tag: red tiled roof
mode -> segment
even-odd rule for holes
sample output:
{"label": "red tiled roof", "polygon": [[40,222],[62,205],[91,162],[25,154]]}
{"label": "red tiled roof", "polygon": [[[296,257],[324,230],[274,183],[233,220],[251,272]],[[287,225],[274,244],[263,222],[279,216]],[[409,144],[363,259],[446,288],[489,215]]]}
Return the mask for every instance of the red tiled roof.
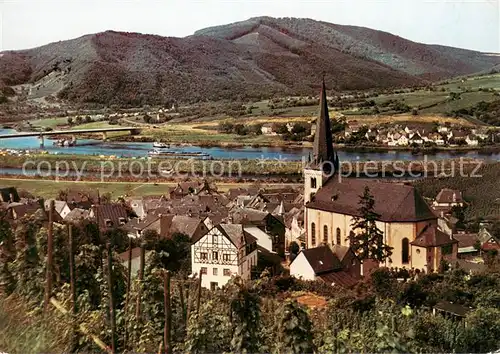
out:
{"label": "red tiled roof", "polygon": [[436,202],[441,203],[459,203],[463,202],[462,193],[459,191],[446,188],[445,188],[440,191],[436,197]]}
{"label": "red tiled roof", "polygon": [[433,225],[429,225],[425,228],[424,228],[414,241],[411,242],[411,244],[416,246],[423,247],[436,247],[455,243],[459,242],[455,239],[450,237],[443,232],[437,229],[437,227]]}
{"label": "red tiled roof", "polygon": [[352,275],[345,271],[340,270],[342,271],[337,271],[325,273],[320,275],[319,278],[325,282],[331,285],[338,285],[342,287],[351,287],[358,283],[358,280],[352,276]]}
{"label": "red tiled roof", "polygon": [[345,178],[340,181],[335,176],[327,181],[314,197],[312,201],[307,204],[307,208],[322,210],[355,216],[361,216],[359,212],[359,198],[363,195],[365,187],[368,186],[375,200],[374,211],[380,215],[380,220],[387,222],[411,222],[435,219],[437,218],[425,201],[416,190],[413,186],[398,183],[382,182],[373,180],[352,178]]}
{"label": "red tiled roof", "polygon": [[452,237],[458,241],[458,247],[461,248],[469,247],[473,247],[478,240],[478,235],[476,234],[454,234]]}
{"label": "red tiled roof", "polygon": [[[120,218],[124,218],[126,223],[128,216],[127,211],[123,205],[115,203],[110,203],[108,204],[102,204],[93,206],[94,214],[94,218],[98,218],[99,226],[102,230],[110,227],[120,227]],[[108,226],[106,222],[107,220],[111,220],[111,226]]]}

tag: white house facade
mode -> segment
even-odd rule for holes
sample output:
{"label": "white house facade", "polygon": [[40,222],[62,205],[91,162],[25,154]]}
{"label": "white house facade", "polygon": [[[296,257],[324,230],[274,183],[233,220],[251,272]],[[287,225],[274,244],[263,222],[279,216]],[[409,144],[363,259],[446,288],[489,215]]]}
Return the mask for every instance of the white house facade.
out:
{"label": "white house facade", "polygon": [[214,227],[206,234],[200,237],[196,237],[193,241],[191,248],[192,274],[201,274],[202,278],[202,286],[213,290],[224,285],[230,280],[232,276],[239,276],[244,280],[250,280],[252,267],[257,265],[257,243],[255,237],[246,232],[241,224],[221,224]]}

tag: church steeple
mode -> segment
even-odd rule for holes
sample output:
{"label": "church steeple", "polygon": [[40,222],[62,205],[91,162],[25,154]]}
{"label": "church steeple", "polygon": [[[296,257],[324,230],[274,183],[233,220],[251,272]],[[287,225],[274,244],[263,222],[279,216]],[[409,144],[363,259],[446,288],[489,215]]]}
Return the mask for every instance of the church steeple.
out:
{"label": "church steeple", "polygon": [[323,77],[320,101],[320,114],[316,122],[316,129],[313,147],[313,164],[317,166],[322,166],[325,173],[333,172],[331,170],[332,166],[336,172],[338,169],[338,158],[336,152],[334,151],[333,144],[331,125],[328,108],[328,104],[326,94],[326,88],[324,79]]}
{"label": "church steeple", "polygon": [[312,160],[310,155],[304,170],[304,205],[311,201],[315,194],[332,175],[339,171],[339,159],[333,147],[333,142],[331,126],[327,102],[325,82],[323,78],[320,100],[320,114],[316,121],[316,129],[313,147],[313,153]]}

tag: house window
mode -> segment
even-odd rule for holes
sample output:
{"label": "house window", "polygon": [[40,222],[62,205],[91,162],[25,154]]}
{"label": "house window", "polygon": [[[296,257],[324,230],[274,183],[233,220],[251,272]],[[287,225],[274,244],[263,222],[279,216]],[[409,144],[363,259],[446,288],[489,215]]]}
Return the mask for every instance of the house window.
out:
{"label": "house window", "polygon": [[119,223],[120,225],[124,225],[126,223],[126,219],[124,217],[120,217],[119,219]]}
{"label": "house window", "polygon": [[216,235],[212,235],[212,242],[213,244],[217,244],[218,242],[218,236]]}
{"label": "house window", "polygon": [[405,264],[409,263],[409,242],[408,238],[403,238],[402,243],[402,263]]}
{"label": "house window", "polygon": [[316,178],[311,178],[310,180],[310,184],[311,188],[315,188],[313,189],[317,188],[317,183]]}
{"label": "house window", "polygon": [[105,222],[106,227],[112,227],[113,224],[111,220],[110,219],[106,219]]}
{"label": "house window", "polygon": [[212,254],[212,260],[218,260],[218,253],[217,251],[213,251]]}
{"label": "house window", "polygon": [[328,226],[326,225],[324,225],[323,234],[323,241],[326,245],[328,242]]}
{"label": "house window", "polygon": [[339,245],[341,245],[341,232],[340,228],[337,228],[336,231],[336,243]]}
{"label": "house window", "polygon": [[223,255],[223,261],[229,262],[231,260],[230,258],[230,254],[226,254],[228,253],[224,254]]}
{"label": "house window", "polygon": [[218,275],[218,268],[213,268],[213,275],[216,276]]}
{"label": "house window", "polygon": [[210,282],[210,287],[211,291],[215,291],[218,287],[218,283],[216,282]]}
{"label": "house window", "polygon": [[315,225],[315,223],[311,223],[311,245],[314,246],[315,246],[316,242]]}
{"label": "house window", "polygon": [[223,275],[226,276],[231,276],[231,272],[230,269],[223,269]]}
{"label": "house window", "polygon": [[208,256],[206,252],[201,252],[200,255],[200,259],[203,260],[207,260],[208,258]]}
{"label": "house window", "polygon": [[200,272],[200,274],[206,275],[207,273],[207,267],[201,267]]}

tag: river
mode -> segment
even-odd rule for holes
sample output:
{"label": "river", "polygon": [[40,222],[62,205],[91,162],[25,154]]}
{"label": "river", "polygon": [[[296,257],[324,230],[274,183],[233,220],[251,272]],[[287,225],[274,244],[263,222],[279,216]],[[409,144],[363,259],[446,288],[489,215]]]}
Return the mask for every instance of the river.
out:
{"label": "river", "polygon": [[[19,138],[0,139],[0,149],[32,150],[44,150],[50,153],[65,154],[98,155],[112,155],[126,157],[144,157],[153,147],[153,143],[133,142],[120,142],[85,139],[78,140],[76,146],[70,147],[61,147],[52,145],[53,140],[45,139],[45,147],[41,149],[37,137],[23,137]],[[301,148],[291,149],[272,147],[243,147],[239,148],[217,147],[182,146],[170,146],[169,152],[200,152],[208,154],[215,159],[277,159],[286,161],[299,160],[308,155],[313,149],[309,148]],[[341,161],[381,161],[388,160],[407,161],[421,159],[408,151],[401,150],[378,152],[353,152],[340,150],[338,154]],[[444,159],[464,157],[471,158],[478,158],[496,161],[500,161],[500,153],[490,153],[486,154],[475,151],[462,151],[458,152],[448,151],[439,151],[430,155],[429,159]],[[14,134],[16,130],[8,129],[0,129],[0,134]]]}

